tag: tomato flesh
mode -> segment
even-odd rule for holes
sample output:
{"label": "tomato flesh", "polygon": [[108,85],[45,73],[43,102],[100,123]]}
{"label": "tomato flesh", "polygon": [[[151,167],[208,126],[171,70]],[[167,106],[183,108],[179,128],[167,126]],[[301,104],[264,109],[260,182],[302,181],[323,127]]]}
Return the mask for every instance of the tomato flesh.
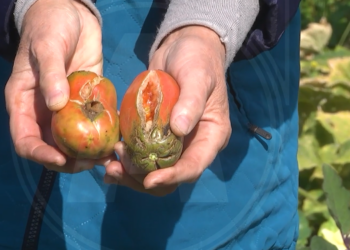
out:
{"label": "tomato flesh", "polygon": [[145,120],[146,122],[153,121],[155,109],[156,108],[158,104],[157,99],[157,95],[158,94],[154,93],[154,83],[150,81],[149,81],[146,87],[142,92],[143,106],[145,116]]}

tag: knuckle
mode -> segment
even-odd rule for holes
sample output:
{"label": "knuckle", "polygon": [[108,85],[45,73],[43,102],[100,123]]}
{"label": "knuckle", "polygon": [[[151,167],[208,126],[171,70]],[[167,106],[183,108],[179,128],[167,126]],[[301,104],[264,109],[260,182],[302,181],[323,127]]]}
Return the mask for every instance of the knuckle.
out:
{"label": "knuckle", "polygon": [[197,176],[198,175],[190,177],[187,182],[190,183],[195,183],[197,180],[198,182],[198,180],[200,176],[200,174]]}
{"label": "knuckle", "polygon": [[[198,155],[193,155],[192,158],[193,159],[189,159],[186,167],[187,171],[187,173],[185,178],[183,181],[187,183],[193,183],[197,181],[200,177],[202,173],[207,166],[203,166],[203,163],[201,159],[201,155],[199,153]],[[181,181],[179,181],[178,184],[181,184]]]}
{"label": "knuckle", "polygon": [[51,52],[53,48],[53,41],[51,41],[48,39],[33,39],[31,42],[31,50],[35,58],[39,58],[43,55],[47,55],[47,54],[51,53]]}
{"label": "knuckle", "polygon": [[21,157],[26,157],[26,154],[24,148],[23,150],[23,145],[21,140],[15,140],[13,143],[16,154],[20,156]]}

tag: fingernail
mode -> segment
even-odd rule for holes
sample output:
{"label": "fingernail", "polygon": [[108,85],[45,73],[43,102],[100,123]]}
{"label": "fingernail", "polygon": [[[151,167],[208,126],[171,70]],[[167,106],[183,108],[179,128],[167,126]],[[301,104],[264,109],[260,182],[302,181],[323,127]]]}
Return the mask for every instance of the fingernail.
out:
{"label": "fingernail", "polygon": [[57,92],[53,94],[48,98],[48,102],[47,103],[48,107],[54,107],[59,105],[63,102],[65,101],[65,96],[62,91],[57,91]]}
{"label": "fingernail", "polygon": [[145,189],[152,189],[160,185],[160,182],[158,178],[155,178],[151,180],[146,183],[144,183],[145,185],[144,184]]}
{"label": "fingernail", "polygon": [[103,160],[102,165],[106,167],[108,164],[109,166],[109,164],[111,161],[111,159],[108,159],[104,161]]}
{"label": "fingernail", "polygon": [[189,134],[188,133],[190,123],[189,119],[185,116],[183,115],[178,116],[175,120],[175,125],[179,130],[179,131],[185,135]]}

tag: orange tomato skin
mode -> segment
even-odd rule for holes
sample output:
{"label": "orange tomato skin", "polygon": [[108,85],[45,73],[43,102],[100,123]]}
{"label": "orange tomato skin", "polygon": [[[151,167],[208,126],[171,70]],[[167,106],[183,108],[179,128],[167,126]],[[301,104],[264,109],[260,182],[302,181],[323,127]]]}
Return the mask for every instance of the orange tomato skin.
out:
{"label": "orange tomato skin", "polygon": [[68,76],[68,80],[70,87],[70,97],[68,102],[65,107],[58,111],[53,113],[51,124],[51,129],[54,140],[60,150],[70,157],[82,159],[98,159],[110,155],[114,152],[114,146],[116,142],[120,140],[119,121],[117,110],[117,95],[114,86],[108,79],[88,71],[77,71]]}
{"label": "orange tomato skin", "polygon": [[[132,161],[135,165],[148,172],[173,165],[179,159],[182,149],[182,139],[174,135],[170,129],[170,118],[171,112],[178,99],[180,91],[179,86],[173,77],[161,70],[146,70],[138,75],[133,81],[126,92],[122,101],[120,109],[120,131],[125,142]],[[150,100],[151,107],[157,107],[153,110],[154,116],[151,125],[147,125],[147,117],[142,110],[146,110],[146,100],[141,98],[147,95],[143,92],[151,90],[150,96],[154,99]]]}

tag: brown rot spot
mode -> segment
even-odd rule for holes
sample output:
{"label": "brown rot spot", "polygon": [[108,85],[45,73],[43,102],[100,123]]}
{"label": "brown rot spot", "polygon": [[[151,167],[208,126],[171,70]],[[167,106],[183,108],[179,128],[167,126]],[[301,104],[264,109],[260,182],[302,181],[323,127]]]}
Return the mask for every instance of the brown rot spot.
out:
{"label": "brown rot spot", "polygon": [[104,108],[101,102],[97,101],[94,101],[90,102],[84,103],[86,104],[82,106],[82,110],[85,116],[89,118],[92,122],[102,111],[103,113]]}

